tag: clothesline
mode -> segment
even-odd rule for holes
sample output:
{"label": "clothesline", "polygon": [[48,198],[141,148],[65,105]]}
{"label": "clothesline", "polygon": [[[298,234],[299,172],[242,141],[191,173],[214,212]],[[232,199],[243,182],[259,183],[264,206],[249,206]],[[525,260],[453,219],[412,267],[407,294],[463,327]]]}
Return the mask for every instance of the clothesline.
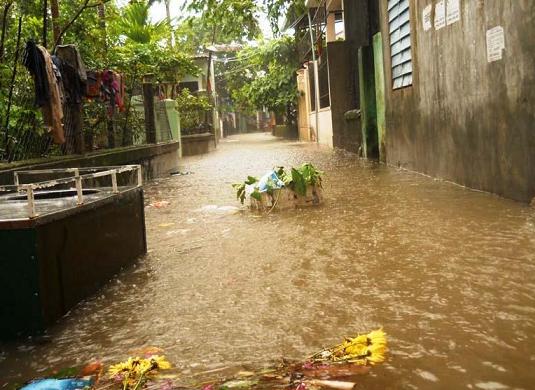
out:
{"label": "clothesline", "polygon": [[69,137],[76,136],[75,132],[82,129],[64,129],[64,109],[75,106],[79,111],[84,99],[99,99],[108,103],[108,116],[112,116],[117,106],[120,112],[125,110],[124,99],[126,87],[123,76],[111,70],[98,71],[87,71],[78,50],[75,45],[63,45],[56,48],[54,55],[50,54],[43,46],[37,45],[32,41],[28,41],[24,53],[23,63],[33,77],[35,88],[35,103],[42,111],[44,124],[56,144],[62,144],[66,143],[65,132]]}

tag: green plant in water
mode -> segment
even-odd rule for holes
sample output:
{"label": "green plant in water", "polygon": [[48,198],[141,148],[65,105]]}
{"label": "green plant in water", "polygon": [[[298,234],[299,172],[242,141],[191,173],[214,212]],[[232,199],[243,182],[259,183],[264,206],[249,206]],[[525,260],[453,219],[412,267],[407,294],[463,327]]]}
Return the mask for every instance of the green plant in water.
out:
{"label": "green plant in water", "polygon": [[298,194],[302,196],[306,196],[306,189],[308,185],[314,186],[317,185],[321,187],[322,182],[322,178],[323,172],[316,169],[313,165],[309,163],[305,163],[299,167],[291,169],[291,176],[292,180],[288,186]]}
{"label": "green plant in water", "polygon": [[[283,182],[285,187],[294,191],[299,195],[306,196],[306,192],[307,186],[321,186],[323,172],[317,169],[310,163],[305,163],[296,168],[291,168],[290,173],[285,170],[284,167],[276,167],[274,171],[279,179]],[[236,183],[232,185],[236,192],[237,200],[238,198],[243,205],[246,198],[246,187],[248,186],[255,185],[252,192],[250,194],[251,197],[257,200],[261,200],[261,192],[260,192],[257,184],[259,181],[258,177],[248,176],[247,180],[241,183]],[[268,178],[266,185],[266,191],[264,191],[273,196],[273,190],[280,188],[273,180],[272,178]]]}
{"label": "green plant in water", "polygon": [[[258,182],[259,180],[255,177],[251,176],[247,176],[249,177],[242,183],[236,183],[232,185],[235,190],[237,191],[236,193],[237,199],[239,199],[243,205],[246,197],[246,186],[248,185],[252,185]],[[260,194],[257,189],[255,189],[257,194],[253,195],[253,194],[250,195],[259,200],[260,198]]]}

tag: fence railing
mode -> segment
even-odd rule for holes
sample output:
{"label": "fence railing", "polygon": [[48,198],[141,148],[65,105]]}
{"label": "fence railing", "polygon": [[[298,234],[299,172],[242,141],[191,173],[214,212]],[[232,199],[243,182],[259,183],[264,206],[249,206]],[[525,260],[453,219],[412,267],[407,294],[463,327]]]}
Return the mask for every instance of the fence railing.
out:
{"label": "fence railing", "polygon": [[[84,181],[87,180],[108,177],[111,179],[111,187],[108,192],[110,194],[116,194],[128,188],[137,187],[141,187],[143,183],[142,169],[140,165],[127,165],[123,166],[94,167],[86,168],[77,168],[34,170],[18,171],[14,172],[14,185],[8,185],[0,186],[0,193],[13,193],[26,195],[27,218],[34,218],[38,216],[35,199],[36,195],[36,191],[54,188],[74,183],[76,195],[76,205],[80,206],[86,203],[84,195]],[[136,175],[136,183],[132,186],[118,186],[118,175],[126,172],[134,172]],[[65,175],[65,173],[72,176],[42,180],[35,182],[24,183],[23,178],[28,176]],[[6,200],[15,200],[7,198]]]}

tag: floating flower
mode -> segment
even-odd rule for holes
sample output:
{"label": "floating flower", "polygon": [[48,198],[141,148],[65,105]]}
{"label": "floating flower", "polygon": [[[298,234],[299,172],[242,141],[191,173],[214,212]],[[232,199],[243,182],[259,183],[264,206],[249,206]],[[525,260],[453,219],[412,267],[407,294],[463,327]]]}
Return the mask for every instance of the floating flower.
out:
{"label": "floating flower", "polygon": [[113,365],[108,369],[108,373],[110,377],[115,377],[120,374],[124,374],[130,372],[132,369],[132,358],[129,358],[127,361],[123,362]]}
{"label": "floating flower", "polygon": [[119,378],[123,383],[123,389],[132,389],[137,390],[148,378],[157,374],[159,370],[163,370],[171,368],[171,364],[166,360],[164,356],[155,355],[145,359],[137,357],[133,358],[131,357],[126,361],[111,366],[108,370],[108,374],[111,378],[115,379]]}
{"label": "floating flower", "polygon": [[150,361],[152,365],[152,369],[161,370],[171,369],[171,364],[166,360],[164,356],[155,355],[150,358]]}
{"label": "floating flower", "polygon": [[385,358],[387,342],[386,335],[382,329],[378,329],[367,334],[357,336],[353,338],[348,338],[341,343],[329,349],[320,352],[312,357],[316,361],[347,362],[362,365],[371,365],[384,362]]}

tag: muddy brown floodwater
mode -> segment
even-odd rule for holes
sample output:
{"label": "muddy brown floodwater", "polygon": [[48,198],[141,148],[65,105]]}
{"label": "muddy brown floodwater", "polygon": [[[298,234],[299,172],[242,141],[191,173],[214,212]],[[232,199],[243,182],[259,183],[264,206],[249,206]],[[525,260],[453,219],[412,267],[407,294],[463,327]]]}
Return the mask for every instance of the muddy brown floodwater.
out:
{"label": "muddy brown floodwater", "polygon": [[[42,339],[2,345],[0,360],[1,382],[24,382],[50,369],[82,364],[97,358],[109,363],[126,358],[131,350],[146,346],[158,346],[186,376],[227,367],[260,367],[282,357],[300,359],[346,336],[383,326],[390,338],[388,362],[360,379],[357,389],[532,389],[535,385],[535,211],[527,206],[407,172],[360,160],[353,156],[308,144],[281,141],[264,134],[234,136],[222,142],[215,153],[183,160],[181,170],[192,174],[163,178],[146,185],[146,204],[168,200],[167,207],[146,207],[149,253],[137,265],[121,274],[94,297],[78,306]],[[259,175],[277,165],[294,165],[309,161],[325,171],[325,204],[321,207],[261,215],[241,208],[230,185],[250,174]]]}

